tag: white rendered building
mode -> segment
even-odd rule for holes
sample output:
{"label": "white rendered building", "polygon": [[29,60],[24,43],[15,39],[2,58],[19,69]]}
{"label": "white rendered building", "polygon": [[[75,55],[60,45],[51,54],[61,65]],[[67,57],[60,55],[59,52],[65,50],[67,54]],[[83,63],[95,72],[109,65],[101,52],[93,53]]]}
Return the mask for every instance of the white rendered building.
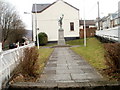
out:
{"label": "white rendered building", "polygon": [[[79,9],[78,9],[71,5],[66,2],[65,2],[62,0],[57,0],[57,1],[51,4],[33,4],[32,10],[33,16],[32,23],[33,21],[33,39],[35,42],[36,38],[35,39],[36,35],[36,29],[35,27],[39,28],[38,33],[43,32],[45,32],[48,36],[48,41],[58,41],[58,32],[59,26],[58,22],[59,18],[63,15],[62,14],[64,15],[63,22],[64,36],[66,40],[70,39],[74,39],[79,38]],[[37,22],[37,26],[36,24]]]}

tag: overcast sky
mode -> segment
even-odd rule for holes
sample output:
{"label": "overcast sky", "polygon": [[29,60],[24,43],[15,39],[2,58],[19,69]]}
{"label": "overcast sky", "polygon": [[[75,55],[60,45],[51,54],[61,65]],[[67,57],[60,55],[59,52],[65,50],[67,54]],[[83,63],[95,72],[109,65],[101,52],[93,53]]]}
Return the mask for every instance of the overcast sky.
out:
{"label": "overcast sky", "polygon": [[[80,10],[80,19],[84,19],[84,6],[85,8],[85,19],[95,19],[97,16],[97,1],[99,1],[100,5],[100,15],[101,17],[105,16],[109,13],[113,13],[117,11],[118,9],[118,1],[120,1],[120,0],[63,0],[74,6]],[[56,1],[57,0],[5,0],[8,1],[15,6],[21,17],[26,24],[27,28],[27,29],[31,29],[32,28],[31,25],[32,27],[31,22],[31,15],[29,14],[24,14],[24,12],[28,12],[31,13],[32,8],[32,4],[35,3],[52,3]]]}

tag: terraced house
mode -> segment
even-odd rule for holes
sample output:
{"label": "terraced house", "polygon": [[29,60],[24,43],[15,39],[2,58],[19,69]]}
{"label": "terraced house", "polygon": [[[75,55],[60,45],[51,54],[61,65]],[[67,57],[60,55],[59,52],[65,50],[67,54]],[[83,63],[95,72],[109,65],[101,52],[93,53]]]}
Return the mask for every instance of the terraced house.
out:
{"label": "terraced house", "polygon": [[98,21],[97,22],[96,24],[97,26],[99,21],[100,25],[98,28],[99,28],[97,32],[96,30],[96,35],[100,37],[104,38],[110,41],[116,42],[120,42],[120,0],[118,3],[118,8],[117,12],[109,14],[107,15],[109,16],[104,17]]}
{"label": "terraced house", "polygon": [[100,21],[100,28],[101,30],[106,29],[113,28],[119,25],[119,22],[118,13],[112,13],[108,15],[109,16],[104,17],[101,19],[100,19],[99,23]]}

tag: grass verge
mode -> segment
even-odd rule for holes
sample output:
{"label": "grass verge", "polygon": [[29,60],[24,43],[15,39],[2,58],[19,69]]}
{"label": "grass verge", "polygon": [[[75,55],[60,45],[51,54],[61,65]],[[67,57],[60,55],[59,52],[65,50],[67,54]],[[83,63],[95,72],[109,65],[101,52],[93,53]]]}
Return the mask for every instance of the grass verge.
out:
{"label": "grass verge", "polygon": [[[75,47],[71,48],[71,49],[81,56],[86,60],[87,60],[89,64],[90,64],[95,68],[99,70],[105,69],[106,68],[104,56],[104,51],[103,44],[100,42],[95,38],[87,38],[87,47],[82,46],[80,47]],[[83,39],[80,40],[81,44],[82,45],[83,45],[82,41],[83,43]],[[70,42],[72,43],[76,42],[74,41],[75,42]],[[75,41],[78,42],[78,41],[79,40]]]}
{"label": "grass verge", "polygon": [[39,68],[38,72],[41,73],[49,57],[53,51],[53,48],[40,48],[39,51],[39,58],[38,62],[39,64]]}
{"label": "grass verge", "polygon": [[[66,43],[66,45],[83,45],[83,39],[72,40],[64,42]],[[56,43],[49,43],[44,46],[43,47],[51,47],[51,46],[56,46],[57,45],[57,42]],[[41,46],[42,47],[42,46]]]}
{"label": "grass verge", "polygon": [[[93,37],[94,38],[87,38],[87,47],[84,47],[83,44],[83,39],[71,41],[67,42],[71,45],[82,45],[79,47],[72,47],[71,49],[79,55],[83,57],[83,59],[85,59],[89,64],[95,68],[101,73],[104,78],[104,79],[112,81],[118,81],[120,80],[119,76],[119,72],[115,72],[113,75],[113,73],[107,74],[112,70],[108,69],[110,67],[108,66],[106,61],[107,61],[105,57],[105,53],[106,51],[104,47],[105,44],[102,43],[97,39]],[[116,48],[117,48],[116,51],[112,49],[109,49],[113,51],[109,51],[110,54],[114,54],[112,53],[115,52],[117,53],[117,51],[119,52],[118,48],[117,47],[118,46],[113,46]],[[110,55],[110,57],[118,57],[119,55],[119,54],[117,55]],[[106,46],[109,48],[110,48],[110,46]],[[117,66],[116,64],[115,66]],[[113,60],[112,61],[113,63]],[[111,65],[110,66],[111,68]]]}

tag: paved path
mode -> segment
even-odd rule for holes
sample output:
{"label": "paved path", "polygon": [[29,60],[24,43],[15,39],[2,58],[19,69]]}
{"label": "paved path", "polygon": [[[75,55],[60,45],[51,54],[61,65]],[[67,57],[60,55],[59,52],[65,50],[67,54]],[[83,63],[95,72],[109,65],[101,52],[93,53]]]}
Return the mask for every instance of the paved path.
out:
{"label": "paved path", "polygon": [[69,83],[84,82],[97,81],[101,81],[102,79],[102,77],[84,60],[78,55],[76,54],[71,50],[67,47],[64,47],[60,48],[55,48],[55,49],[48,61],[46,67],[45,67],[40,79],[39,80],[38,82],[42,82],[46,83],[46,82],[50,83],[54,82],[55,83]]}
{"label": "paved path", "polygon": [[47,63],[46,67],[45,67],[40,79],[38,79],[38,82],[21,82],[15,83],[11,85],[10,84],[9,90],[68,90],[66,89],[71,90],[120,90],[120,83],[118,82],[112,82],[103,80],[101,76],[84,60],[79,56],[77,55],[73,52],[67,47],[65,49],[65,47],[63,48],[56,48],[49,59],[48,63]]}

